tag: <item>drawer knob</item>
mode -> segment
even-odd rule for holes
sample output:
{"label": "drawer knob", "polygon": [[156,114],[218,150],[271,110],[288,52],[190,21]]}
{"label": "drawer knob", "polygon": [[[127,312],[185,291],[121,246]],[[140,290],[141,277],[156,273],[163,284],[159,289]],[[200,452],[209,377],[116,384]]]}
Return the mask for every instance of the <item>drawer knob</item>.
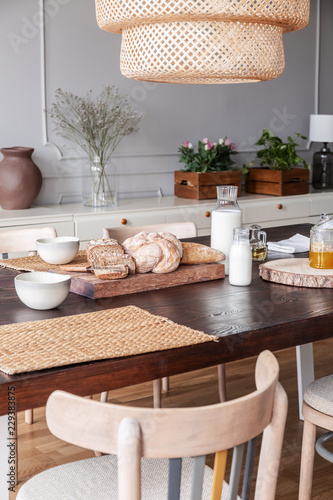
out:
{"label": "drawer knob", "polygon": [[283,205],[282,204],[278,204],[277,207],[280,211],[283,207]]}
{"label": "drawer knob", "polygon": [[205,215],[208,219],[211,215],[211,212],[210,211],[206,211],[205,214]]}
{"label": "drawer knob", "polygon": [[123,218],[122,220],[121,218],[121,223],[122,225],[126,225],[127,223],[127,219]]}

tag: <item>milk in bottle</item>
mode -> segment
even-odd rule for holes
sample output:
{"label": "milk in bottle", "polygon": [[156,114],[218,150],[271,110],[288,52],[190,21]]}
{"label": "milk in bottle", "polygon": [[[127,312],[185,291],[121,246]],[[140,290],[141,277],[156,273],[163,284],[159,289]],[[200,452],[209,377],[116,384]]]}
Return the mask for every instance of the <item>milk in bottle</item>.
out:
{"label": "milk in bottle", "polygon": [[249,237],[249,229],[237,227],[233,231],[233,240],[230,251],[229,258],[229,281],[231,285],[240,286],[249,286],[252,280],[252,254]]}
{"label": "milk in bottle", "polygon": [[225,254],[226,258],[224,262],[225,266],[225,275],[229,274],[229,254],[233,238],[233,228],[241,226],[241,210],[237,202],[237,196],[238,186],[217,186],[217,197],[218,199],[216,207],[212,212],[211,229],[211,247],[220,250]]}

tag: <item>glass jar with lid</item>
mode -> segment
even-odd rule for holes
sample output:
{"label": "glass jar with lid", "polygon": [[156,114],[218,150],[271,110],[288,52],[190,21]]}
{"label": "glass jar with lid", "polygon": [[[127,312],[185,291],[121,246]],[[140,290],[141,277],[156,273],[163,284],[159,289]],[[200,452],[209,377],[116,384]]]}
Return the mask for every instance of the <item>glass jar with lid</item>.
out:
{"label": "glass jar with lid", "polygon": [[310,248],[309,255],[310,267],[320,269],[333,269],[333,219],[326,214],[322,214],[318,223],[311,228],[310,233]]}

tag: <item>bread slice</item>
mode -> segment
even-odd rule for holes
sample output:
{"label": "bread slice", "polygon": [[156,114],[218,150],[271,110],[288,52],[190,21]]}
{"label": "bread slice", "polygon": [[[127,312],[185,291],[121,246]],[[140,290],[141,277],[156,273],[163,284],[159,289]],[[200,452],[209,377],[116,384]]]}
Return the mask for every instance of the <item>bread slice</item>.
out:
{"label": "bread slice", "polygon": [[212,263],[221,261],[225,259],[224,253],[220,251],[205,245],[196,243],[188,242],[182,242],[183,254],[180,263],[183,264],[193,264]]}
{"label": "bread slice", "polygon": [[98,239],[92,240],[87,243],[86,249],[87,259],[92,268],[99,267],[99,260],[102,255],[114,255],[112,254],[120,255],[124,255],[124,249],[120,243],[114,239],[109,238],[105,239]]}
{"label": "bread slice", "polygon": [[134,258],[130,255],[126,254],[121,255],[117,254],[108,254],[106,253],[101,255],[97,263],[96,269],[106,268],[114,266],[119,266],[124,265],[128,267],[129,274],[134,274],[136,271],[136,266]]}
{"label": "bread slice", "polygon": [[107,280],[111,280],[122,279],[128,276],[128,266],[124,265],[116,265],[108,267],[101,269],[94,269],[94,273],[97,278]]}

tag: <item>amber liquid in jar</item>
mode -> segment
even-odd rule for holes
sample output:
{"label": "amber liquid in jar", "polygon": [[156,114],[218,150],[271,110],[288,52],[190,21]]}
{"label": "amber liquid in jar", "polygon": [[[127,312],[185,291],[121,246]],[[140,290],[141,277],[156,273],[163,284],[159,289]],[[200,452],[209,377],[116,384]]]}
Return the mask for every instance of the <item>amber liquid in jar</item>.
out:
{"label": "amber liquid in jar", "polygon": [[266,259],[267,253],[267,247],[265,246],[263,247],[256,247],[252,248],[252,259],[256,261],[263,261]]}
{"label": "amber liquid in jar", "polygon": [[310,267],[316,268],[319,269],[333,269],[333,251],[312,251],[310,246],[309,259],[310,263]]}

